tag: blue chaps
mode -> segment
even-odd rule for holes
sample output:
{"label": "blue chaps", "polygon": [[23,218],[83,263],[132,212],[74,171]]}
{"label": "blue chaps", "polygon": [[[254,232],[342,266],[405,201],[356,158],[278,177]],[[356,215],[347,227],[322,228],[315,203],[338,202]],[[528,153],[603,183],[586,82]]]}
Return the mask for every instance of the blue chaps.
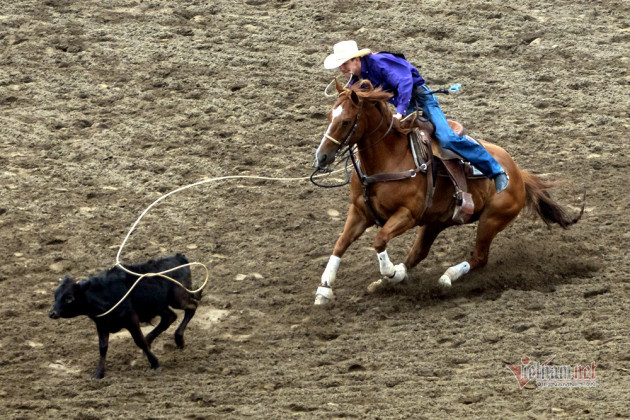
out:
{"label": "blue chaps", "polygon": [[485,175],[491,179],[495,176],[504,171],[498,162],[487,152],[485,148],[477,143],[455,133],[448,124],[447,120],[439,105],[437,98],[432,94],[424,94],[431,91],[426,85],[414,89],[409,109],[407,110],[407,114],[414,112],[416,107],[421,108],[424,116],[435,125],[435,135],[440,142],[442,147],[450,150],[458,154],[478,168]]}

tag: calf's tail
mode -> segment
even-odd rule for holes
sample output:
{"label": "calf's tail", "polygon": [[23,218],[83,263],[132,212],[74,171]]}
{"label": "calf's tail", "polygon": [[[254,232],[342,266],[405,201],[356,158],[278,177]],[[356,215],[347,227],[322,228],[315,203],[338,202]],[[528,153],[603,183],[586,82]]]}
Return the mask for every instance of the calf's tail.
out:
{"label": "calf's tail", "polygon": [[536,176],[526,171],[522,171],[522,176],[525,184],[526,194],[526,206],[532,214],[536,214],[549,226],[554,223],[565,229],[579,221],[583,214],[585,206],[585,192],[584,194],[582,206],[579,214],[575,217],[571,218],[566,211],[551,198],[548,191],[554,184],[549,182],[545,182]]}

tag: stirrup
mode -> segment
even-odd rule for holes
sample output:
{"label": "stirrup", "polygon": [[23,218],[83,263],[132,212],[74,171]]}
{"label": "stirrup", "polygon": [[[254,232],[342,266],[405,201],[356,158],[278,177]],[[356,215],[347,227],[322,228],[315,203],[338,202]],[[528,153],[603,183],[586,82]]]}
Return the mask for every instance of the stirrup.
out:
{"label": "stirrup", "polygon": [[473,199],[472,194],[462,191],[459,187],[455,187],[457,188],[456,192],[453,197],[455,200],[455,206],[454,211],[452,216],[452,220],[460,224],[464,224],[468,222],[474,212],[474,203]]}

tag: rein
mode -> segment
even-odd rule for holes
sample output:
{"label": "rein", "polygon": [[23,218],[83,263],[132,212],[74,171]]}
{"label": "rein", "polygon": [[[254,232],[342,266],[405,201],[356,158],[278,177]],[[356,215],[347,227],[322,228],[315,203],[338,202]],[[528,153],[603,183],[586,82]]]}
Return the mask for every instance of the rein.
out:
{"label": "rein", "polygon": [[[394,119],[392,118],[390,122],[389,126],[385,133],[375,142],[369,145],[368,146],[357,150],[357,153],[363,151],[375,146],[387,136],[391,130],[393,126]],[[375,129],[371,131],[368,135],[364,136],[366,139],[373,135],[380,127],[382,124],[385,118],[384,114],[382,113],[380,109],[379,108],[379,112],[381,115],[381,119],[379,123]]]}
{"label": "rein", "polygon": [[[346,185],[350,182],[351,176],[350,172],[348,169],[348,161],[350,160],[350,156],[345,158],[345,163],[344,167],[345,173],[345,181],[339,184],[329,185],[319,183],[314,179],[321,173],[328,173],[337,172],[334,170],[327,170],[315,169],[311,175],[310,178],[311,183],[318,187],[325,188],[336,188],[341,187]],[[342,154],[343,155],[349,152],[351,148],[347,148]]]}

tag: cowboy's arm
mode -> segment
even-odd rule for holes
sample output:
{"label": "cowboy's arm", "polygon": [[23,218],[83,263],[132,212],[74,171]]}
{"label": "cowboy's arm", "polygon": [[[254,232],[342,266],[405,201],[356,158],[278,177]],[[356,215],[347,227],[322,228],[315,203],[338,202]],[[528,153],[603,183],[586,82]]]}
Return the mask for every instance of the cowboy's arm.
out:
{"label": "cowboy's arm", "polygon": [[386,65],[381,67],[381,74],[387,84],[393,88],[393,93],[396,95],[395,100],[396,110],[397,114],[404,115],[409,106],[411,100],[413,88],[413,79],[411,73],[408,68],[393,62],[391,62]]}
{"label": "cowboy's arm", "polygon": [[399,82],[397,86],[398,96],[397,106],[396,109],[398,114],[405,115],[410,103],[412,95],[413,87],[413,81],[410,73],[403,77],[399,78]]}

